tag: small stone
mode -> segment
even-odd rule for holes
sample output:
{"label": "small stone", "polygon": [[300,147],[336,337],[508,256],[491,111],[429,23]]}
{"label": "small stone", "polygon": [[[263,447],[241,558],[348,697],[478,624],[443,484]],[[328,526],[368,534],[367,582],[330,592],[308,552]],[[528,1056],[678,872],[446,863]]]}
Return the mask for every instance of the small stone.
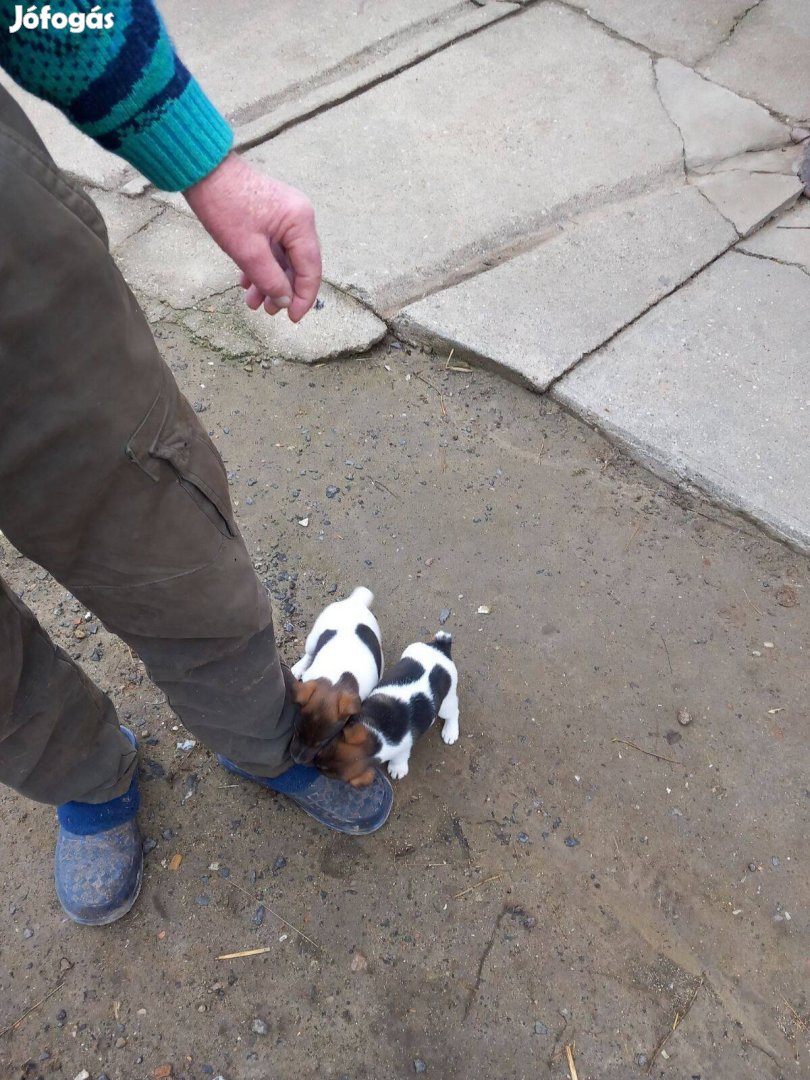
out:
{"label": "small stone", "polygon": [[523,924],[525,928],[529,929],[533,929],[536,925],[537,921],[534,916],[526,916],[523,920]]}
{"label": "small stone", "polygon": [[548,1030],[545,1024],[540,1021],[536,1021],[534,1025],[534,1034],[544,1036],[548,1034]]}
{"label": "small stone", "polygon": [[175,836],[174,831],[170,828],[166,828],[168,829],[163,830],[162,835],[165,840],[170,840]]}
{"label": "small stone", "polygon": [[774,855],[771,859],[771,863],[774,868],[779,868],[780,864],[780,858]]}
{"label": "small stone", "polygon": [[229,426],[225,426],[224,428],[223,426],[223,433],[227,435],[230,434],[230,428]]}
{"label": "small stone", "polygon": [[247,505],[252,506],[255,504],[255,500],[251,497],[247,497],[245,501]]}
{"label": "small stone", "polygon": [[491,607],[488,605],[482,605],[477,608],[477,613],[483,615],[487,615],[491,614]]}
{"label": "small stone", "polygon": [[567,847],[573,848],[579,845],[580,841],[572,836],[568,836],[564,842]]}
{"label": "small stone", "polygon": [[810,138],[810,131],[806,128],[797,126],[790,129],[790,137],[793,143],[800,143]]}
{"label": "small stone", "polygon": [[287,859],[282,855],[278,855],[273,862],[272,869],[274,873],[277,873],[283,869],[287,866]]}
{"label": "small stone", "polygon": [[34,933],[32,929],[28,928],[23,930],[22,937],[27,940],[32,938]]}
{"label": "small stone", "polygon": [[439,621],[440,625],[444,625],[449,619],[452,613],[450,609],[445,608],[440,611],[439,616]]}
{"label": "small stone", "polygon": [[636,1061],[637,1065],[642,1066],[646,1065],[648,1060],[646,1054],[640,1052],[636,1057]]}
{"label": "small stone", "polygon": [[80,1073],[79,1072],[73,1080],[90,1080],[90,1074],[87,1069],[82,1069]]}
{"label": "small stone", "polygon": [[352,972],[357,973],[367,970],[368,966],[368,961],[365,955],[358,951],[353,956],[350,966]]}
{"label": "small stone", "polygon": [[265,918],[266,910],[262,904],[258,906],[252,918],[253,923],[257,926],[261,926],[263,923]]}
{"label": "small stone", "polygon": [[251,1030],[256,1034],[260,1036],[265,1036],[269,1033],[268,1025],[263,1020],[256,1018],[251,1025]]}
{"label": "small stone", "polygon": [[765,641],[763,644],[764,648],[768,649],[772,649],[775,647],[774,643],[769,641]]}
{"label": "small stone", "polygon": [[523,844],[529,843],[530,839],[528,834],[524,832],[520,832],[517,837],[518,841]]}
{"label": "small stone", "polygon": [[114,1045],[116,1049],[123,1049],[127,1044],[127,1040],[123,1036],[119,1036],[115,1041]]}
{"label": "small stone", "polygon": [[677,717],[678,723],[682,726],[689,726],[692,722],[692,717],[688,710],[683,706],[678,712]]}
{"label": "small stone", "polygon": [[414,1069],[417,1074],[423,1074],[427,1072],[427,1066],[425,1062],[420,1058],[416,1058],[414,1061]]}
{"label": "small stone", "polygon": [[144,853],[149,853],[157,847],[157,841],[151,838],[148,838],[143,841],[143,845],[142,845]]}
{"label": "small stone", "polygon": [[336,594],[337,590],[337,584],[332,584],[327,590],[327,594],[332,595]]}
{"label": "small stone", "polygon": [[788,585],[783,585],[777,590],[776,595],[777,603],[781,606],[788,608],[797,606],[799,602],[798,593],[795,587]]}
{"label": "small stone", "polygon": [[156,1067],[153,1073],[154,1080],[167,1080],[173,1076],[173,1066],[170,1064],[165,1064]]}
{"label": "small stone", "polygon": [[305,517],[298,520],[298,524],[302,527],[306,528],[309,524],[309,517]]}
{"label": "small stone", "polygon": [[756,872],[758,868],[756,863],[752,862],[751,861],[748,865],[748,869],[751,873]]}
{"label": "small stone", "polygon": [[332,499],[340,493],[340,488],[334,485],[329,485],[326,489],[326,496],[328,499]]}
{"label": "small stone", "polygon": [[200,895],[196,897],[196,902],[198,906],[205,907],[209,906],[210,902],[210,898],[206,895]]}
{"label": "small stone", "polygon": [[228,879],[231,875],[231,871],[228,867],[222,866],[219,870],[219,876],[224,879]]}
{"label": "small stone", "polygon": [[72,969],[73,965],[70,960],[65,957],[62,957],[59,964],[61,973],[65,973]]}

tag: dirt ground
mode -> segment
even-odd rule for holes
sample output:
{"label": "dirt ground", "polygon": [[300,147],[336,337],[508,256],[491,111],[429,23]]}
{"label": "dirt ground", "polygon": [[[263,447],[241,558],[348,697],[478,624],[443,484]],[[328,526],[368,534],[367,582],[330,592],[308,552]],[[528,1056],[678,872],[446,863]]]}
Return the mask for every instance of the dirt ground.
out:
{"label": "dirt ground", "polygon": [[[203,746],[177,750],[185,735],[134,657],[47,576],[1,541],[0,570],[113,699],[142,742],[143,835],[150,840],[143,893],[131,916],[106,930],[79,929],[61,916],[52,886],[53,811],[0,794],[0,1031],[47,998],[0,1041],[2,1078],[105,1076],[112,1080],[148,1080],[164,1064],[185,1080],[286,1080],[290,1078],[569,1078],[568,1044],[581,1080],[757,1080],[810,1075],[807,656],[810,645],[810,582],[806,561],[732,516],[666,487],[549,402],[483,371],[447,371],[440,360],[387,345],[366,358],[310,369],[286,364],[248,372],[235,359],[207,352],[169,324],[157,329],[165,354],[224,455],[245,536],[274,602],[284,655],[294,661],[311,620],[325,603],[361,582],[374,589],[388,656],[435,628],[445,608],[461,675],[461,740],[447,748],[433,730],[416,750],[386,829],[367,839],[348,839],[319,828],[288,802],[223,773]],[[218,954],[265,946],[264,954],[226,962]]]}

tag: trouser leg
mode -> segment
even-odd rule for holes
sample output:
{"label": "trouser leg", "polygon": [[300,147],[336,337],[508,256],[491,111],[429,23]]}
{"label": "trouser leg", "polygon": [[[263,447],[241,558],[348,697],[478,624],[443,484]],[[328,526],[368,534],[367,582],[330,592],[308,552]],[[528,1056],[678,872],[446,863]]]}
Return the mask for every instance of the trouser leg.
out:
{"label": "trouser leg", "polygon": [[134,748],[120,732],[113,705],[64,651],[54,645],[28,608],[0,581],[0,781],[34,800],[55,803],[72,800],[104,802],[128,790],[136,759]]}
{"label": "trouser leg", "polygon": [[[16,547],[49,572],[137,652],[185,725],[208,745],[258,775],[275,776],[287,767],[293,711],[274,640],[269,600],[256,575],[233,517],[225,472],[219,455],[158,354],[148,325],[108,252],[104,225],[93,203],[55,168],[30,125],[8,96],[0,90],[0,527]],[[65,776],[94,772],[103,791],[115,781],[108,760],[94,760],[95,747],[74,740],[64,761]],[[4,745],[0,743],[0,781],[7,782]],[[71,742],[58,722],[51,737]],[[94,800],[98,793],[76,792],[68,797]],[[44,802],[62,799],[43,791]]]}

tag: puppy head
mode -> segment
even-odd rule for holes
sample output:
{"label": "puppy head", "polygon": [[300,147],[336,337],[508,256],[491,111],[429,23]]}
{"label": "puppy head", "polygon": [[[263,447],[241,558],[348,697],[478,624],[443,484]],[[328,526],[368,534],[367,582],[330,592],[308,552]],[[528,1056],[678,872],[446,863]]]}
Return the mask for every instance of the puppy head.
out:
{"label": "puppy head", "polygon": [[339,734],[350,718],[360,712],[362,705],[358,694],[321,678],[305,682],[296,682],[291,690],[292,698],[299,707],[299,714],[295,724],[291,748],[291,755],[294,761],[301,764],[311,764],[317,753]]}
{"label": "puppy head", "polygon": [[328,776],[348,783],[355,788],[367,787],[374,781],[373,750],[371,736],[364,726],[355,720],[349,723],[337,737],[316,754],[314,763],[318,769]]}

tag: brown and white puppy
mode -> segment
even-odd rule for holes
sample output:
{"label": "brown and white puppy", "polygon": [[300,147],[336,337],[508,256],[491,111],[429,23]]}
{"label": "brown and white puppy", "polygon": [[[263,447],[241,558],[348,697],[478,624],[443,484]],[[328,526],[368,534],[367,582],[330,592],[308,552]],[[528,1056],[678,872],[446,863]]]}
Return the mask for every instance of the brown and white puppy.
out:
{"label": "brown and white puppy", "polygon": [[383,662],[379,625],[370,608],[374,598],[369,588],[357,587],[348,598],[331,604],[320,614],[307,638],[304,655],[291,671],[300,681],[293,686],[292,697],[299,706],[291,748],[293,760],[302,764],[311,764],[317,753],[338,735],[350,717],[358,713],[363,699],[370,693],[382,674]]}
{"label": "brown and white puppy", "polygon": [[315,765],[328,774],[360,787],[374,779],[363,767],[363,763],[387,763],[391,777],[398,780],[407,774],[409,758],[414,742],[432,726],[437,716],[443,720],[442,739],[450,745],[459,738],[459,707],[457,691],[458,673],[451,656],[451,636],[441,630],[430,643],[419,642],[408,646],[398,663],[392,667],[338,736],[323,746],[315,758]]}

